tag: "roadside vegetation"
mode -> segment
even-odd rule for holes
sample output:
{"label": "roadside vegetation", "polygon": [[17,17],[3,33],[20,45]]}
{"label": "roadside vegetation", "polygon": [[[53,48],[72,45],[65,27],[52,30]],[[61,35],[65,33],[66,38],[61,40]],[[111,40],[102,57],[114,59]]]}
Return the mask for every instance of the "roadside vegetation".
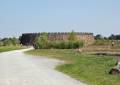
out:
{"label": "roadside vegetation", "polygon": [[27,47],[23,46],[25,47],[17,46],[0,46],[0,52],[4,52],[14,50],[23,49]]}
{"label": "roadside vegetation", "polygon": [[14,37],[12,38],[6,38],[0,39],[0,52],[2,52],[14,50],[21,49],[25,48],[25,46],[21,46],[19,41],[20,40]]}
{"label": "roadside vegetation", "polygon": [[35,49],[73,49],[80,48],[84,46],[84,42],[82,41],[77,40],[76,35],[73,31],[69,34],[69,39],[67,41],[61,40],[53,40],[55,41],[48,40],[48,34],[47,33],[43,33],[40,37],[37,38],[35,43],[34,46]]}

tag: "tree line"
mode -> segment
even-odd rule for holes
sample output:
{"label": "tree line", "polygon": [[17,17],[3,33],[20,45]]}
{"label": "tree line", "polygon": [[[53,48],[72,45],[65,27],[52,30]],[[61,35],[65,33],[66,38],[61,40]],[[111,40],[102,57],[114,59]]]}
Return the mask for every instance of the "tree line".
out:
{"label": "tree line", "polygon": [[11,46],[11,45],[15,46],[20,44],[20,42],[18,38],[12,37],[14,38],[4,38],[0,39],[0,46]]}
{"label": "tree line", "polygon": [[111,36],[105,37],[100,34],[96,34],[98,35],[94,36],[96,40],[102,40],[100,39],[111,40],[120,40],[120,35],[115,35],[113,34],[109,35]]}

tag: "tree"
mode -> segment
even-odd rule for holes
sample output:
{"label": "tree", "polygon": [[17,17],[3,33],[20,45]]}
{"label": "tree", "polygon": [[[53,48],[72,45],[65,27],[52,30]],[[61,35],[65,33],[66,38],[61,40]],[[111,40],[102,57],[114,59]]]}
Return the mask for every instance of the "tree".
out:
{"label": "tree", "polygon": [[41,42],[48,43],[48,33],[45,32],[41,34],[40,39]]}
{"label": "tree", "polygon": [[73,31],[69,33],[69,37],[68,40],[71,41],[76,41],[77,40],[76,33]]}
{"label": "tree", "polygon": [[14,38],[4,38],[0,40],[1,44],[2,45],[7,46],[11,45],[15,45],[19,44],[19,40],[17,38],[13,37]]}
{"label": "tree", "polygon": [[10,38],[12,44],[15,45],[19,44],[19,40],[17,38],[13,37],[14,38]]}
{"label": "tree", "polygon": [[9,38],[5,38],[0,41],[2,41],[4,46],[12,45],[12,43]]}
{"label": "tree", "polygon": [[120,40],[120,35],[114,35],[112,34],[109,38],[109,39],[114,40]]}
{"label": "tree", "polygon": [[95,37],[96,40],[101,39],[103,39],[103,36],[99,34],[98,33]]}
{"label": "tree", "polygon": [[48,46],[47,47],[48,43],[48,33],[42,33],[36,40],[34,46],[35,49],[43,48],[47,48]]}

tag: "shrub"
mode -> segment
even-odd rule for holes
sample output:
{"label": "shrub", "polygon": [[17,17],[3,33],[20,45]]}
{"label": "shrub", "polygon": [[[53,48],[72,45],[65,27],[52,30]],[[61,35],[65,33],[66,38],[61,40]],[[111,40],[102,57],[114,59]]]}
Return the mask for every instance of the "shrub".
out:
{"label": "shrub", "polygon": [[69,40],[68,41],[58,40],[52,41],[48,40],[48,34],[47,33],[43,33],[40,37],[39,36],[37,40],[36,38],[36,41],[34,45],[34,48],[37,49],[49,49],[53,48],[58,49],[74,49],[78,48],[83,47],[84,43],[81,41],[77,41],[76,38],[76,34],[73,32],[71,32],[69,36]]}
{"label": "shrub", "polygon": [[0,41],[0,46],[3,46],[3,42]]}
{"label": "shrub", "polygon": [[38,42],[34,45],[34,48],[37,49],[49,49],[53,48],[58,49],[74,49],[83,47],[84,43],[80,41],[48,41],[48,43]]}
{"label": "shrub", "polygon": [[0,45],[5,46],[15,45],[19,45],[19,40],[17,38],[13,37],[14,38],[4,38],[0,40]]}
{"label": "shrub", "polygon": [[68,40],[71,41],[76,41],[77,40],[76,33],[73,31],[69,33],[69,35]]}
{"label": "shrub", "polygon": [[73,49],[80,48],[84,46],[84,43],[81,41],[69,41],[68,44],[68,49]]}
{"label": "shrub", "polygon": [[61,50],[62,49],[66,49],[65,43],[67,43],[65,41],[61,41],[59,46]]}
{"label": "shrub", "polygon": [[84,42],[80,41],[76,41],[75,43],[74,41],[74,48],[80,48],[84,46]]}
{"label": "shrub", "polygon": [[43,33],[40,37],[37,38],[34,45],[33,45],[35,49],[44,49],[48,48],[48,34],[47,33]]}

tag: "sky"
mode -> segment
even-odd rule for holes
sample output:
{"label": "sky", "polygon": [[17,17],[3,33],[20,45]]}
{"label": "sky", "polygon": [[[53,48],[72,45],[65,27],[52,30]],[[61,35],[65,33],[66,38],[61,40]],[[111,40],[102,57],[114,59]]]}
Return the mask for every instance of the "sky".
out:
{"label": "sky", "polygon": [[98,34],[102,34],[104,36],[108,36],[112,34],[120,34],[120,0],[0,0],[0,37],[9,37],[14,36],[18,37],[19,36],[23,33],[44,32],[68,32],[73,30],[76,32],[90,32],[94,33],[94,35]]}

